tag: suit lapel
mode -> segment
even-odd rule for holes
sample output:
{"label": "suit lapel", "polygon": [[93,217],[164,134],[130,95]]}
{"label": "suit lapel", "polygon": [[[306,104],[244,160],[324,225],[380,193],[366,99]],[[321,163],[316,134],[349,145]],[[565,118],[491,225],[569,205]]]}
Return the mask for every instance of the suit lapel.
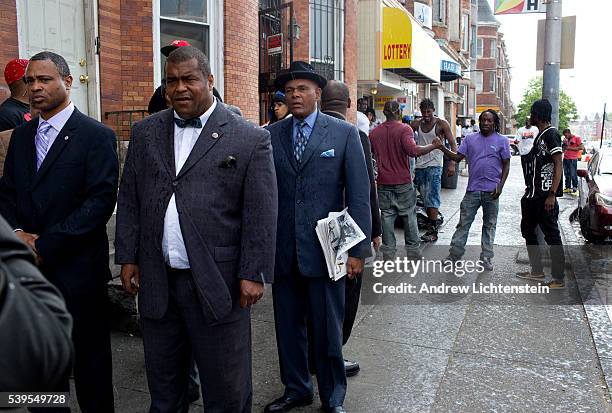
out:
{"label": "suit lapel", "polygon": [[168,173],[173,180],[176,175],[174,153],[174,113],[172,109],[168,109],[164,115],[159,117],[159,127],[155,129],[157,147],[160,152],[162,160]]}
{"label": "suit lapel", "polygon": [[298,165],[294,155],[293,140],[293,118],[289,117],[284,120],[283,127],[280,138],[282,147],[285,149],[286,155],[290,162],[293,168],[297,173],[298,169]]}
{"label": "suit lapel", "polygon": [[181,177],[186,173],[204,156],[209,152],[216,143],[220,140],[224,133],[223,127],[227,122],[227,113],[222,103],[217,102],[217,106],[207,121],[186,161],[181,169],[178,173],[177,178]]}
{"label": "suit lapel", "polygon": [[26,142],[26,153],[28,157],[25,161],[28,168],[28,184],[32,182],[35,178],[37,172],[36,167],[36,150],[35,141],[37,129],[39,121],[37,117],[36,119],[31,121],[27,124],[28,128],[25,133],[27,137]]}
{"label": "suit lapel", "polygon": [[[63,151],[67,145],[69,145],[74,136],[79,124],[78,119],[83,115],[75,108],[72,114],[58,134],[46,155],[38,171],[35,175],[34,181],[32,187],[34,187],[39,183],[49,170]],[[34,155],[34,168],[36,168],[35,164],[36,162],[36,156]],[[35,143],[34,144],[34,153],[36,152]]]}
{"label": "suit lapel", "polygon": [[303,169],[327,135],[328,120],[325,115],[319,112],[313,129],[303,154],[302,159],[299,166],[299,169]]}

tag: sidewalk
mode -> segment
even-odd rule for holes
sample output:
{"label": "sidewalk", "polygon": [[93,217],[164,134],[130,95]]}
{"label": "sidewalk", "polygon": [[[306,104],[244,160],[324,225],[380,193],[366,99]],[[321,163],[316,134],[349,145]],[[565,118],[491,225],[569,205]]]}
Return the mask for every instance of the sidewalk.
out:
{"label": "sidewalk", "polygon": [[[348,380],[348,390],[345,406],[349,412],[369,413],[386,411],[399,412],[612,412],[609,394],[583,305],[567,305],[579,294],[570,273],[567,289],[552,299],[557,305],[530,304],[528,298],[501,296],[478,296],[469,294],[456,302],[440,304],[423,300],[416,305],[392,305],[393,297],[383,296],[377,305],[362,305],[351,339],[345,348],[345,357],[360,362],[362,372]],[[519,160],[516,156],[512,162],[511,175],[502,196],[497,229],[495,271],[478,277],[481,282],[503,282],[509,285],[524,285],[513,274],[526,269],[527,265],[515,263],[515,248],[501,246],[520,246],[523,242],[520,233],[520,197],[524,189]],[[271,295],[269,288],[264,298],[253,310],[253,412],[261,412],[266,404],[284,391],[279,378]],[[147,412],[148,400],[141,338],[123,333],[113,332],[113,350],[117,413]],[[446,223],[437,245],[448,245],[458,218],[458,209],[468,179],[460,176],[458,190],[444,190],[442,207]],[[480,245],[481,213],[475,219],[468,244]],[[320,405],[316,396],[315,404],[295,412],[318,412]],[[190,411],[202,411],[201,404],[195,403]],[[396,274],[398,280],[403,280],[406,275]],[[562,207],[573,205],[566,201]]]}

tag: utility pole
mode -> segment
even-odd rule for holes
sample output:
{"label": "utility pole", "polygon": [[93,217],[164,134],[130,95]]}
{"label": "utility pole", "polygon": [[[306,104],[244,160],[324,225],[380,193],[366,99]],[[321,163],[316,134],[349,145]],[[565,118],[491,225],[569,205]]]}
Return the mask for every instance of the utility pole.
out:
{"label": "utility pole", "polygon": [[551,123],[554,127],[558,127],[559,121],[560,72],[561,50],[562,22],[562,0],[547,0],[545,31],[545,43],[543,77],[543,85],[542,96],[550,101],[552,108],[552,118]]}

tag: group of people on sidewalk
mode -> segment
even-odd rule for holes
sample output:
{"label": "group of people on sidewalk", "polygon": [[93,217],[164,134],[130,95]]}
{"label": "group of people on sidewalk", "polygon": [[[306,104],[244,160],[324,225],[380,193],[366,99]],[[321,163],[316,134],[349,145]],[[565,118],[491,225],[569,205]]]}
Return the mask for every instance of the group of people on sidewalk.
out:
{"label": "group of people on sidewalk", "polygon": [[[265,407],[267,413],[283,412],[313,403],[313,371],[316,375],[321,406],[325,412],[343,412],[348,376],[360,370],[358,364],[344,360],[342,347],[350,337],[358,306],[364,262],[382,242],[383,259],[392,257],[396,249],[394,226],[397,215],[402,218],[408,256],[419,260],[421,252],[415,209],[417,188],[423,198],[430,224],[424,241],[436,241],[443,154],[455,161],[470,160],[470,177],[449,259],[460,260],[475,213],[482,206],[484,213],[482,260],[490,271],[499,199],[509,171],[509,142],[499,134],[499,117],[491,109],[480,114],[480,132],[465,137],[458,150],[447,122],[437,117],[431,99],[421,101],[422,118],[410,126],[401,122],[399,103],[390,100],[384,104],[385,121],[368,133],[345,121],[351,103],[347,84],[326,80],[307,63],[296,61],[275,79],[274,120],[265,129],[250,123],[216,97],[209,61],[198,48],[178,44],[168,51],[159,111],[134,125],[120,185],[114,132],[80,112],[69,99],[73,78],[64,57],[50,52],[39,52],[21,67],[22,93],[38,116],[14,128],[0,184],[0,212],[19,239],[29,247],[40,271],[62,294],[71,317],[76,397],[83,412],[113,412],[114,406],[107,284],[110,278],[106,224],[116,207],[115,257],[125,291],[137,294],[148,384],[151,398],[150,412],[187,412],[189,407],[188,381],[192,363],[199,369],[204,409],[211,412],[250,412],[252,405],[250,308],[262,298],[266,284],[272,283],[277,348],[284,393]],[[552,287],[563,287],[563,254],[557,224],[561,177],[561,140],[550,124],[550,104],[544,100],[534,103],[531,119],[541,131],[524,163],[527,187],[522,204],[522,233],[528,245],[536,245],[535,228],[539,226],[554,251]],[[328,276],[325,258],[315,231],[317,221],[345,208],[367,237],[348,252],[347,276],[335,281]],[[521,276],[539,281],[543,276],[537,248],[528,250],[533,269]],[[69,374],[61,375],[42,391],[69,391]],[[410,170],[409,157],[417,157],[415,171]],[[20,348],[11,348],[7,354],[19,354]],[[456,172],[452,162],[447,173]]]}

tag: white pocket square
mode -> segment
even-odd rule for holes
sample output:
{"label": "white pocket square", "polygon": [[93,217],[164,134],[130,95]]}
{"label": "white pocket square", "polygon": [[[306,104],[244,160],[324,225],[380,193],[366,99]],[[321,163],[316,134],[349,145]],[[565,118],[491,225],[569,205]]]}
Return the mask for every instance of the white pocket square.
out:
{"label": "white pocket square", "polygon": [[330,149],[330,150],[325,151],[321,153],[320,157],[326,158],[330,158],[335,157],[335,151],[334,149]]}

